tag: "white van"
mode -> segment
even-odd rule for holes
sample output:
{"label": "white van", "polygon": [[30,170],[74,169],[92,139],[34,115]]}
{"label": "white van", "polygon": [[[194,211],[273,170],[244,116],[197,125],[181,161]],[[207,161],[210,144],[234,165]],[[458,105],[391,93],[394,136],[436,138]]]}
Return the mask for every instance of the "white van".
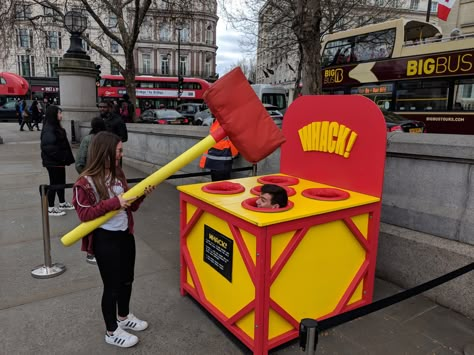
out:
{"label": "white van", "polygon": [[283,113],[286,111],[287,105],[287,93],[286,89],[280,86],[271,85],[267,84],[253,84],[251,86],[263,104],[269,104],[278,108],[279,111]]}

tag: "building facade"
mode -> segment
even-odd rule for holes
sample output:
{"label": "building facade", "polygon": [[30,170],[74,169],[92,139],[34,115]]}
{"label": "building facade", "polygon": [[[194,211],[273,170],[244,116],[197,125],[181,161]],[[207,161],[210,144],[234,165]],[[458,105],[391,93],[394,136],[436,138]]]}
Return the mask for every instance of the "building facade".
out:
{"label": "building facade", "polygon": [[[155,3],[155,7],[150,8],[141,27],[139,36],[135,46],[134,55],[136,75],[177,76],[179,71],[182,76],[196,77],[211,81],[216,80],[216,47],[217,1],[209,1],[204,4],[200,2],[193,2],[195,7],[184,15],[166,10],[164,2]],[[53,9],[40,5],[18,0],[15,15],[15,35],[10,37],[11,43],[5,46],[6,50],[0,62],[0,70],[19,74],[28,80],[32,91],[31,96],[41,98],[45,96],[50,98],[58,96],[59,92],[56,69],[60,59],[68,49],[70,36],[60,21],[56,19]],[[88,16],[88,28],[83,34],[108,52],[124,67],[125,57],[120,45],[106,36],[98,25],[86,11],[79,9],[84,15]],[[102,74],[120,74],[118,68],[83,41],[83,47],[93,62],[99,65]],[[113,32],[117,31],[118,18],[110,11],[97,12],[104,24]],[[34,27],[30,20],[42,15],[41,26]],[[130,18],[133,14],[131,9],[124,18]]]}

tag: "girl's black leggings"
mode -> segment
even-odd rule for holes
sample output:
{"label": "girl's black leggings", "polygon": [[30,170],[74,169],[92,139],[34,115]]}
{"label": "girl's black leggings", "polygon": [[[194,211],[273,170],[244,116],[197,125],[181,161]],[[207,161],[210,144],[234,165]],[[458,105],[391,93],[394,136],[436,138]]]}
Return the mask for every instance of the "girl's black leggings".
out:
{"label": "girl's black leggings", "polygon": [[[50,185],[64,185],[66,182],[66,171],[65,167],[46,167],[48,172],[50,181]],[[65,202],[65,193],[63,188],[59,190],[48,190],[48,203],[49,207],[54,207],[55,195],[57,194],[60,203]]]}
{"label": "girl's black leggings", "polygon": [[122,317],[126,317],[129,313],[129,307],[134,277],[135,253],[135,243],[134,236],[127,231],[109,231],[98,227],[93,234],[93,248],[104,287],[101,306],[104,319],[107,331],[114,331],[117,327],[117,314]]}

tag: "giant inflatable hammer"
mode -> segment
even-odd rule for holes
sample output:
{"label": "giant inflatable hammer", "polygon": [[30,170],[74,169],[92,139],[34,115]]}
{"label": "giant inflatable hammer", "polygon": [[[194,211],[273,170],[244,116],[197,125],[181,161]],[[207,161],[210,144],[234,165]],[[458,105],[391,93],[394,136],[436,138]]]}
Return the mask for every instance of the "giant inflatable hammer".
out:
{"label": "giant inflatable hammer", "polygon": [[[246,160],[252,163],[256,163],[270,154],[285,141],[284,136],[274,123],[246,79],[240,68],[237,67],[217,81],[204,93],[204,99],[214,116],[219,121],[221,128],[213,132],[201,141],[124,193],[124,198],[141,197],[144,193],[145,187],[150,185],[156,186],[173,174],[178,171],[212,147],[215,143],[228,136]],[[83,223],[62,237],[61,241],[65,246],[69,246],[90,233],[120,211],[114,210],[96,219]]]}

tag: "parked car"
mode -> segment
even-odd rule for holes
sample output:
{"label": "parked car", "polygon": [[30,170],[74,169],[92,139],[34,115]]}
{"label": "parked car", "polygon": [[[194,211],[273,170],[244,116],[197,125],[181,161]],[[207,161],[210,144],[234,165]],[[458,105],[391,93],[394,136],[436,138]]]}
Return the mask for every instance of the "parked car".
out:
{"label": "parked car", "polygon": [[212,113],[209,108],[206,109],[201,111],[195,114],[194,121],[193,123],[196,125],[211,126],[214,119]]}
{"label": "parked car", "polygon": [[282,127],[283,115],[278,109],[278,107],[270,104],[263,104],[263,105],[277,126],[280,128]]}
{"label": "parked car", "polygon": [[426,128],[424,122],[408,119],[399,115],[395,113],[384,110],[382,110],[384,117],[386,122],[387,132],[399,131],[411,133],[426,133]]}
{"label": "parked car", "polygon": [[175,110],[171,109],[149,109],[144,112],[139,118],[142,123],[170,124],[181,125],[185,124],[189,124],[189,120],[181,114]]}
{"label": "parked car", "polygon": [[197,121],[195,121],[195,117],[201,110],[203,106],[202,104],[198,103],[184,103],[177,106],[176,110],[181,113],[184,117],[188,118],[191,124],[198,125],[201,123]]}

